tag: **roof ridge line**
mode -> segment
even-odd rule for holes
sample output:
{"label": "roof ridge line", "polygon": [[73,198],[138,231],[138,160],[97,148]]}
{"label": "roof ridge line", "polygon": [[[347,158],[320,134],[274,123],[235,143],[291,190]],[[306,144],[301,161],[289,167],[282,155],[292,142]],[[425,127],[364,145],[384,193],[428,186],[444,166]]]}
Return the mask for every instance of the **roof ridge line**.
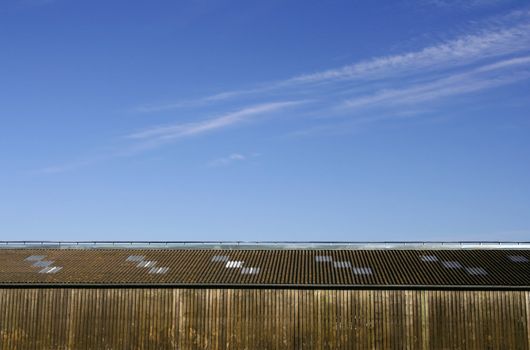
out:
{"label": "roof ridge line", "polygon": [[0,241],[0,249],[26,248],[69,249],[105,249],[109,248],[128,249],[247,249],[272,249],[330,249],[334,250],[349,249],[376,249],[462,249],[530,249],[530,242],[496,241],[371,241],[359,241],[355,242],[341,241]]}

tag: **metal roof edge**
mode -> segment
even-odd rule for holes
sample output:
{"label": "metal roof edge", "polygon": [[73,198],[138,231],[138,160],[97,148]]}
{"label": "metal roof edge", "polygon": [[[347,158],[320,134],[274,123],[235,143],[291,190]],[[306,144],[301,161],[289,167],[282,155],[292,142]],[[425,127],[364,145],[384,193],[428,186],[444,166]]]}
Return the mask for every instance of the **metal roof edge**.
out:
{"label": "metal roof edge", "polygon": [[0,241],[0,249],[36,249],[40,248],[49,249],[214,249],[237,250],[309,250],[317,249],[326,250],[433,250],[440,249],[444,250],[453,249],[530,249],[530,242],[490,241],[404,241],[358,242],[336,241],[309,241],[305,242],[297,241]]}

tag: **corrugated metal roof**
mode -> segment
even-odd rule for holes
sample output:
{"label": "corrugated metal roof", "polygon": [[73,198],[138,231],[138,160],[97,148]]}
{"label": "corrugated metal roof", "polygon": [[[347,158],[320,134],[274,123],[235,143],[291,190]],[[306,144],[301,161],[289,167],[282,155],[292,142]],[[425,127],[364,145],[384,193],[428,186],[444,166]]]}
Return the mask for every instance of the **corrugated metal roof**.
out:
{"label": "corrugated metal roof", "polygon": [[382,287],[397,286],[498,287],[516,287],[530,289],[530,250],[490,250],[439,250],[417,249],[408,250],[310,249],[301,250],[279,249],[231,250],[225,249],[34,249],[0,249],[0,285],[7,285],[137,285],[252,286],[285,286],[318,287],[326,286],[349,287],[378,286]]}

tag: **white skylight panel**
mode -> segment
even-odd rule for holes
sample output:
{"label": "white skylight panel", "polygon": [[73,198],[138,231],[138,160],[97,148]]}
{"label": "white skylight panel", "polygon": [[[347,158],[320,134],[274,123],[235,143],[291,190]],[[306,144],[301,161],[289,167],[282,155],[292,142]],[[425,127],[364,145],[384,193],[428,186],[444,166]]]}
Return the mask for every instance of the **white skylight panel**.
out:
{"label": "white skylight panel", "polygon": [[168,272],[169,268],[167,267],[154,267],[149,270],[149,274],[164,274]]}
{"label": "white skylight panel", "polygon": [[49,261],[42,260],[38,261],[37,260],[34,264],[33,262],[33,266],[38,267],[47,267],[53,264],[53,261]]}
{"label": "white skylight panel", "polygon": [[244,261],[234,260],[230,260],[229,256],[221,255],[216,255],[212,257],[211,261],[214,262],[224,262],[225,264],[225,268],[234,269],[240,269],[240,273],[246,275],[250,274],[250,275],[259,273],[260,269],[259,267],[243,267],[245,262]]}
{"label": "white skylight panel", "polygon": [[216,255],[212,257],[211,261],[214,262],[225,262],[229,261],[229,257],[228,256],[220,255]]}
{"label": "white skylight panel", "polygon": [[39,273],[48,274],[54,274],[58,272],[63,268],[59,266],[53,266],[55,267],[50,266],[49,267],[45,267],[45,268],[39,271]]}
{"label": "white skylight panel", "polygon": [[227,261],[225,267],[228,268],[241,268],[243,265],[243,261]]}
{"label": "white skylight panel", "polygon": [[332,262],[332,257],[330,256],[315,256],[315,261],[318,262]]}
{"label": "white skylight panel", "polygon": [[37,272],[41,273],[46,274],[56,273],[62,269],[62,267],[58,266],[52,266],[54,263],[54,261],[48,260],[43,260],[47,256],[43,255],[33,255],[23,259],[26,261],[32,262],[32,266],[41,268],[42,269]]}
{"label": "white skylight panel", "polygon": [[462,265],[457,261],[442,261],[442,265],[446,268],[453,269],[458,269],[462,268]]}
{"label": "white skylight panel", "polygon": [[146,260],[145,261],[146,257],[142,255],[131,255],[125,260],[128,261],[137,263],[136,266],[138,268],[146,268],[149,274],[164,274],[168,272],[170,268],[166,267],[156,266],[157,265],[157,261],[153,260]]}
{"label": "white skylight panel", "polygon": [[258,274],[260,270],[260,268],[258,267],[246,267],[241,269],[241,274]]}
{"label": "white skylight panel", "polygon": [[129,256],[126,260],[127,261],[136,262],[140,262],[144,260],[145,258],[144,256],[138,255],[133,255]]}
{"label": "white skylight panel", "polygon": [[368,275],[372,274],[372,269],[369,267],[354,267],[353,269],[352,267],[352,272],[357,275]]}
{"label": "white skylight panel", "polygon": [[474,275],[487,275],[487,271],[484,268],[480,267],[469,267],[471,268],[466,268],[466,270],[469,274]]}
{"label": "white skylight panel", "polygon": [[507,257],[513,262],[520,263],[528,263],[529,261],[529,259],[524,256],[518,255],[511,255]]}
{"label": "white skylight panel", "polygon": [[156,265],[156,261],[140,261],[137,266],[137,267],[144,268],[150,268],[155,266]]}
{"label": "white skylight panel", "polygon": [[437,256],[433,255],[422,255],[421,258],[422,261],[425,262],[437,262],[438,260]]}
{"label": "white skylight panel", "polygon": [[24,259],[27,261],[38,261],[42,260],[47,257],[44,255],[31,255]]}
{"label": "white skylight panel", "polygon": [[334,263],[333,261],[333,266],[336,268],[351,268],[351,263],[348,261],[335,261]]}

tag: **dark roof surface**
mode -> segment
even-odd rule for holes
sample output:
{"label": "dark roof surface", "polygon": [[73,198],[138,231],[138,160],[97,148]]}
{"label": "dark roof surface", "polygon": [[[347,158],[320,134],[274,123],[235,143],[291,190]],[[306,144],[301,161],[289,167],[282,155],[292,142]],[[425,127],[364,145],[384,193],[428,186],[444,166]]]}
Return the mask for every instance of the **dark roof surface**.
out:
{"label": "dark roof surface", "polygon": [[488,287],[508,288],[512,287],[530,289],[530,250],[524,249],[365,249],[248,249],[242,250],[220,249],[53,249],[6,248],[0,250],[0,285],[42,285],[112,285],[231,286],[292,286],[317,288],[327,286],[360,288],[367,287],[398,287],[402,286],[433,287]]}

